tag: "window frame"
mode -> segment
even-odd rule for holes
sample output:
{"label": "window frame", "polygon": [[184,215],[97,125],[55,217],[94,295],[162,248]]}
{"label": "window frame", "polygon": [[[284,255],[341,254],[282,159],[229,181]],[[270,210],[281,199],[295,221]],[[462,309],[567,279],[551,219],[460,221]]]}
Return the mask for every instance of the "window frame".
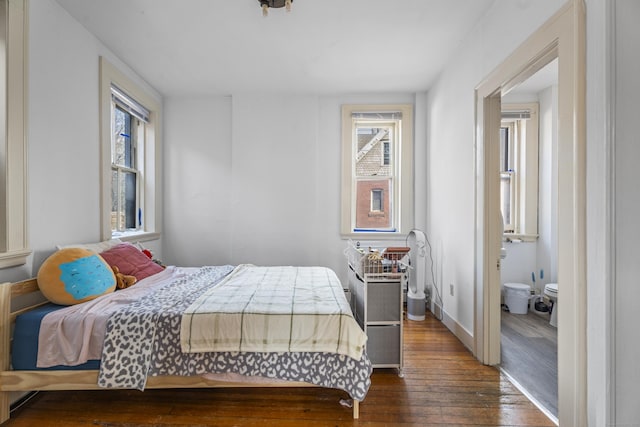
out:
{"label": "window frame", "polygon": [[[101,170],[101,236],[104,241],[115,237],[125,240],[147,241],[159,238],[162,212],[161,195],[161,108],[159,103],[144,90],[107,61],[104,57],[100,57],[100,134],[101,158],[100,162]],[[137,168],[140,172],[137,193],[139,201],[139,206],[142,210],[142,226],[135,230],[129,230],[122,232],[112,231],[111,225],[112,187],[112,86],[116,86],[149,110],[149,123],[144,123],[138,141],[138,147]]]}
{"label": "window frame", "polygon": [[[413,184],[414,180],[413,169],[413,104],[345,104],[342,108],[342,178],[341,201],[341,238],[356,238],[361,240],[372,239],[396,239],[400,236],[405,235],[412,229],[414,223],[413,194]],[[392,216],[394,223],[391,230],[357,230],[355,219],[356,211],[355,206],[357,195],[354,176],[356,151],[353,142],[355,130],[352,114],[359,113],[384,112],[400,112],[402,116],[397,132],[397,147],[391,146],[390,150],[397,158],[392,179],[393,186],[392,190],[394,210]]]}
{"label": "window frame", "polygon": [[6,86],[2,95],[5,106],[6,119],[3,139],[4,162],[0,162],[0,171],[5,178],[0,184],[0,197],[3,207],[0,217],[0,268],[7,268],[25,264],[32,251],[28,248],[27,195],[27,160],[26,155],[27,97],[27,55],[28,33],[28,13],[26,0],[3,1],[5,33],[6,37],[4,51],[6,72],[5,77]]}
{"label": "window frame", "polygon": [[[143,157],[143,152],[137,148],[139,140],[141,150],[144,146],[144,138],[145,124],[138,118],[123,108],[114,100],[112,100],[111,107],[111,117],[113,118],[116,112],[119,111],[128,116],[130,129],[128,131],[130,140],[129,155],[131,157],[130,164],[122,163],[117,163],[114,158],[114,151],[116,147],[116,142],[114,141],[115,129],[112,128],[111,162],[112,184],[112,192],[113,190],[113,173],[116,173],[117,181],[120,184],[120,175],[133,174],[135,177],[135,204],[133,213],[135,226],[134,228],[119,227],[120,222],[117,217],[115,221],[116,227],[111,226],[112,232],[123,233],[140,230],[141,228],[137,214],[141,206],[140,202],[142,197],[140,185],[143,180],[144,174],[139,166],[141,157]],[[125,210],[118,199],[118,203],[117,214]],[[112,119],[112,126],[114,125]]]}
{"label": "window frame", "polygon": [[503,237],[508,240],[535,241],[538,237],[538,192],[539,176],[538,172],[539,160],[538,148],[539,144],[539,103],[515,103],[513,104],[502,104],[501,108],[502,112],[508,112],[529,111],[530,118],[514,118],[501,120],[501,127],[509,126],[513,131],[513,140],[509,142],[510,148],[510,155],[513,166],[511,201],[513,222],[504,230]]}
{"label": "window frame", "polygon": [[517,185],[517,176],[515,163],[516,155],[515,157],[517,142],[517,134],[519,127],[515,120],[502,120],[501,125],[501,132],[503,128],[507,128],[506,149],[506,153],[503,157],[502,151],[504,143],[501,137],[501,158],[500,177],[501,181],[500,190],[500,202],[501,210],[505,204],[503,197],[503,190],[502,183],[504,179],[509,179],[509,205],[510,215],[507,217],[502,211],[502,218],[504,226],[504,232],[513,235],[517,229],[516,225],[518,214],[518,191],[516,191]]}

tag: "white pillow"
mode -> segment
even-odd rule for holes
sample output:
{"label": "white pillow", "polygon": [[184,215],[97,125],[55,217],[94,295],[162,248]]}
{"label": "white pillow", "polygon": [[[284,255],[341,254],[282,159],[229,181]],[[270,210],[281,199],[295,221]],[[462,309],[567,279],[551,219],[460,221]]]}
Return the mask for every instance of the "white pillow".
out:
{"label": "white pillow", "polygon": [[123,242],[119,239],[115,238],[116,239],[112,239],[96,243],[78,244],[57,245],[58,250],[65,248],[79,248],[86,249],[92,251],[96,253],[100,253],[109,249]]}

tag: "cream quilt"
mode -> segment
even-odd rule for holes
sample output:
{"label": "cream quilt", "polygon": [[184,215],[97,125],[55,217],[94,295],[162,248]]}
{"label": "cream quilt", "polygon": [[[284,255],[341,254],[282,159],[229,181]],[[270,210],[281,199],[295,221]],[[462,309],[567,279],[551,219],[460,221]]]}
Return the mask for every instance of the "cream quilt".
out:
{"label": "cream quilt", "polygon": [[289,266],[271,267],[240,265],[218,285],[204,293],[184,313],[181,320],[181,349],[185,353],[208,352],[326,352],[342,354],[357,360],[361,358],[366,341],[366,336],[353,317],[339,280],[333,270],[322,267],[299,267]]}

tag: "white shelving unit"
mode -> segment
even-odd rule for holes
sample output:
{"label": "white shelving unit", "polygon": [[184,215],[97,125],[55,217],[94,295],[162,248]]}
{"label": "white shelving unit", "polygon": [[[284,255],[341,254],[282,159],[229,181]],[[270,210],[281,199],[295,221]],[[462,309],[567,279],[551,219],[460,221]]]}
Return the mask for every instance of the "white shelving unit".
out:
{"label": "white shelving unit", "polygon": [[356,247],[350,243],[346,251],[349,267],[349,288],[351,295],[351,306],[354,316],[368,337],[366,350],[374,368],[397,368],[400,376],[403,376],[403,277],[406,273],[408,263],[405,257],[408,253],[389,250],[378,252],[368,252]]}

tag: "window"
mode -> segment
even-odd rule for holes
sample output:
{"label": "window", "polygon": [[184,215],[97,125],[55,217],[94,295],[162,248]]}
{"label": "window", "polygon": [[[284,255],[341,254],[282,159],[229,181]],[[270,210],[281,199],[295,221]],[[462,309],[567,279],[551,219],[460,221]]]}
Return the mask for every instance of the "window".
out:
{"label": "window", "polygon": [[504,225],[504,231],[512,234],[515,230],[514,224],[516,209],[515,202],[516,198],[515,191],[515,178],[513,156],[514,151],[515,129],[515,122],[507,123],[503,122],[500,131],[500,163],[501,167],[500,174],[501,179],[500,184],[501,209]]}
{"label": "window", "polygon": [[143,240],[157,238],[160,211],[159,182],[159,149],[160,109],[156,101],[101,57],[100,65],[101,73],[101,98],[102,196],[102,239],[116,237],[125,238],[130,235],[135,235],[137,240]]}
{"label": "window", "polygon": [[4,77],[0,81],[0,155],[0,228],[0,269],[24,264],[31,252],[28,248],[27,232],[26,185],[26,137],[25,102],[27,98],[26,87],[26,41],[28,37],[28,30],[25,0],[8,1],[0,0],[0,64],[2,68],[0,72]]}
{"label": "window", "polygon": [[383,160],[382,165],[386,165],[384,166],[390,165],[391,156],[390,153],[390,145],[389,141],[383,141]]}
{"label": "window", "polygon": [[413,108],[409,105],[344,105],[342,111],[343,143],[342,216],[341,232],[343,236],[350,237],[366,238],[368,234],[377,238],[383,235],[396,235],[408,232],[413,225],[413,166],[412,149]]}
{"label": "window", "polygon": [[375,189],[371,191],[371,212],[375,213],[379,213],[383,212],[383,190],[381,189]]}
{"label": "window", "polygon": [[144,145],[145,126],[148,121],[148,110],[115,86],[112,85],[111,120],[112,131],[111,142],[111,171],[112,175],[111,192],[111,227],[112,233],[140,230],[142,226],[139,183],[142,177],[141,171],[138,167]]}
{"label": "window", "polygon": [[502,104],[502,117],[500,133],[500,203],[504,224],[504,232],[507,237],[533,241],[537,236],[538,176],[538,104]]}

